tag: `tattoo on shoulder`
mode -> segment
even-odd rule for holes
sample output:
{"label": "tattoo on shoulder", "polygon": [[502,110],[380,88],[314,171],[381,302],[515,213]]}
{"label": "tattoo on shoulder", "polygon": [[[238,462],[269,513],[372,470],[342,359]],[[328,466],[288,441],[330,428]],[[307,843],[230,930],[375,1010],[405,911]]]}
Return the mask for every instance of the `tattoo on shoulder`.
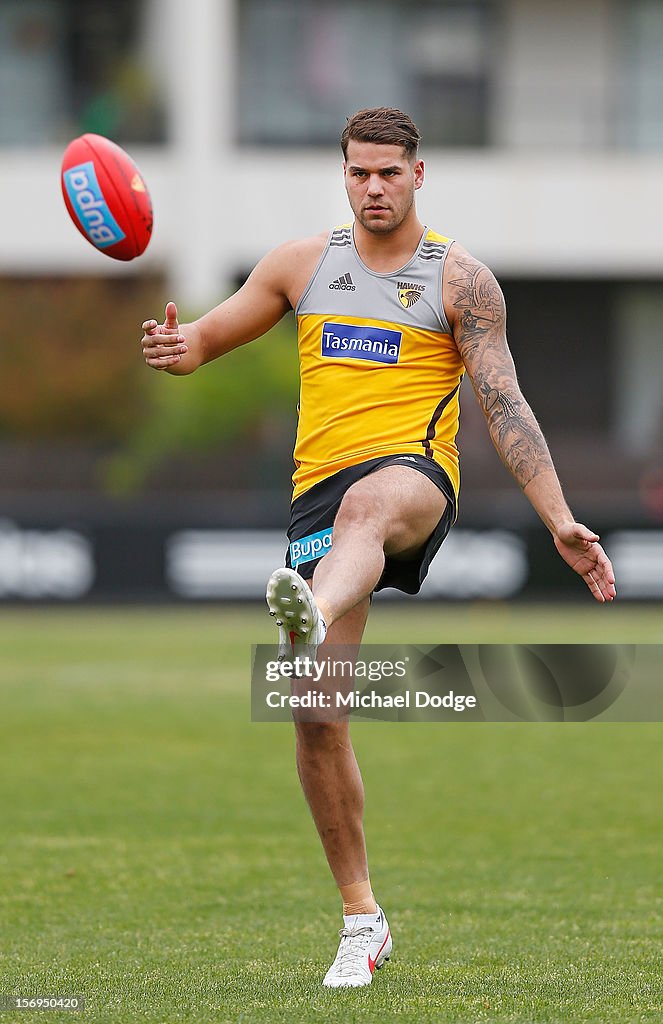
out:
{"label": "tattoo on shoulder", "polygon": [[473,349],[480,337],[503,323],[504,313],[504,301],[499,287],[492,273],[484,266],[471,259],[459,259],[455,262],[460,274],[448,282],[452,290],[452,304],[455,309],[462,311],[459,318],[458,340],[461,346]]}

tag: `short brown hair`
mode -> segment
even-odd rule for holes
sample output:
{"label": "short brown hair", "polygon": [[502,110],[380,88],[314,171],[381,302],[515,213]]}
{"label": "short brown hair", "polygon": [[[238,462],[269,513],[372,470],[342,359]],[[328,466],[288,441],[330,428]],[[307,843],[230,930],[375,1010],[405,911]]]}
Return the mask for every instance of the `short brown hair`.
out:
{"label": "short brown hair", "polygon": [[361,110],[349,118],[341,137],[341,145],[345,159],[347,159],[347,148],[350,140],[388,145],[401,145],[409,158],[416,156],[421,137],[415,124],[409,116],[396,108],[380,107]]}

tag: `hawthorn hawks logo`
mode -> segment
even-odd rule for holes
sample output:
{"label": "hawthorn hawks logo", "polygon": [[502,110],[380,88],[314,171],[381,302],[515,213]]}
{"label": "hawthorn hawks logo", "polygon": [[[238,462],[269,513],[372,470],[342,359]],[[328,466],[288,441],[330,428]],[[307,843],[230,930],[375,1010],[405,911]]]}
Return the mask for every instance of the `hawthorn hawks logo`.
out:
{"label": "hawthorn hawks logo", "polygon": [[404,308],[409,309],[418,301],[426,286],[400,281],[397,284],[399,301]]}

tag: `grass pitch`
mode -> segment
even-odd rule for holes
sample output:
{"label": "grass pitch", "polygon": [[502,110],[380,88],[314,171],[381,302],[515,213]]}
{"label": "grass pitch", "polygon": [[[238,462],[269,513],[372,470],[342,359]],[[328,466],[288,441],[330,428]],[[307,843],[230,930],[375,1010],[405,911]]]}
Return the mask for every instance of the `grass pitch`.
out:
{"label": "grass pitch", "polygon": [[[249,645],[273,640],[262,608],[239,609],[89,610],[4,612],[0,626],[0,991],[16,995],[85,995],[88,1004],[83,1018],[52,1011],[38,1018],[51,1022],[380,1022],[659,1023],[663,1019],[660,778],[663,765],[663,726],[634,724],[355,724],[354,737],[367,788],[366,824],[375,892],[387,911],[394,935],[394,956],[366,991],[326,992],[319,983],[334,953],[340,920],[335,890],[295,778],[291,726],[249,723]],[[412,642],[663,642],[661,608],[596,607],[588,602],[565,611],[545,606],[376,607],[366,640]],[[6,1012],[0,1022],[35,1020],[34,1014]]]}

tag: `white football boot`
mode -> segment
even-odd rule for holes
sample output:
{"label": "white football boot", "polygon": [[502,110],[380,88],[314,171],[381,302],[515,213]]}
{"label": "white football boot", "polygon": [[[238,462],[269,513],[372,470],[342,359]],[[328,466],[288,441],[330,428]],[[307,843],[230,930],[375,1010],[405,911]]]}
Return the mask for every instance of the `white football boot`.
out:
{"label": "white football boot", "polygon": [[327,628],[317,606],[312,592],[304,579],[294,570],[287,568],[280,568],[273,572],[267,584],[266,599],[270,616],[275,617],[279,632],[278,660],[284,660],[300,654],[315,658],[318,646],[325,640]]}
{"label": "white football boot", "polygon": [[379,906],[376,914],[344,916],[344,927],[339,933],[341,939],[337,954],[323,981],[323,985],[330,988],[359,987],[371,984],[374,970],[380,968],[391,957],[392,941],[388,923],[382,910]]}

